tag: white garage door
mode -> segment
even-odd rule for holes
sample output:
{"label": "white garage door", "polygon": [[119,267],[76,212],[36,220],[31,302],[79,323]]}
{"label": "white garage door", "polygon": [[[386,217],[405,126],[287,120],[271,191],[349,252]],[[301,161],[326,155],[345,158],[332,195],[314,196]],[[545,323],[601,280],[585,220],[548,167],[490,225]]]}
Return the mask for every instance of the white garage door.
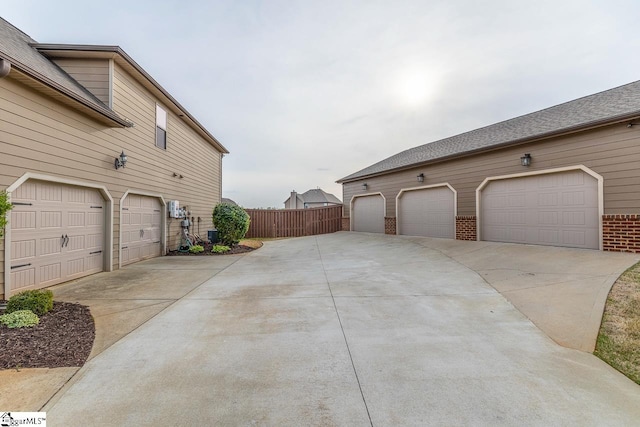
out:
{"label": "white garage door", "polygon": [[120,254],[122,265],[130,264],[145,259],[161,255],[161,213],[162,211],[160,201],[154,197],[130,194],[122,201],[121,226],[122,230],[121,234],[122,238]]}
{"label": "white garage door", "polygon": [[481,236],[482,240],[597,249],[599,248],[598,182],[595,178],[580,170],[500,180],[491,182],[481,191]]}
{"label": "white garage door", "polygon": [[353,231],[380,233],[385,233],[384,210],[384,198],[380,195],[373,195],[354,198],[352,210]]}
{"label": "white garage door", "polygon": [[406,191],[402,193],[398,199],[398,234],[405,235],[444,238],[455,238],[455,221],[454,217],[455,203],[455,194],[449,187],[443,186],[432,188]]}
{"label": "white garage door", "polygon": [[102,271],[103,267],[105,236],[105,201],[96,189],[46,182],[29,180],[12,192],[11,231],[11,294],[23,290],[41,288]]}

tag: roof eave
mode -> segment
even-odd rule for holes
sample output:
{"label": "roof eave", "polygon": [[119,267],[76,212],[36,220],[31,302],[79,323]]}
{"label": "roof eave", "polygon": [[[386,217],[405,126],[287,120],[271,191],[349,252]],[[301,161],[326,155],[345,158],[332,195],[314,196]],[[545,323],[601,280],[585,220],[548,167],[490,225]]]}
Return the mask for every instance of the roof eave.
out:
{"label": "roof eave", "polygon": [[441,157],[385,170],[378,172],[351,177],[348,176],[335,181],[339,184],[343,184],[358,181],[364,179],[385,175],[415,168],[421,166],[464,157],[485,152],[487,152],[512,146],[524,144],[583,131],[636,119],[640,119],[640,110],[635,112],[594,121],[588,123],[566,128],[529,137],[522,138],[491,146]]}
{"label": "roof eave", "polygon": [[[88,53],[93,52],[112,55],[115,54],[121,58],[149,82],[159,93],[173,104],[182,114],[181,118],[186,121],[190,122],[191,127],[195,129],[206,139],[223,154],[227,154],[230,152],[169,93],[123,50],[119,46],[97,45],[54,44],[35,43],[31,45],[45,56],[54,56],[58,57],[66,55],[78,57],[80,53]],[[111,56],[105,55],[106,58]]]}

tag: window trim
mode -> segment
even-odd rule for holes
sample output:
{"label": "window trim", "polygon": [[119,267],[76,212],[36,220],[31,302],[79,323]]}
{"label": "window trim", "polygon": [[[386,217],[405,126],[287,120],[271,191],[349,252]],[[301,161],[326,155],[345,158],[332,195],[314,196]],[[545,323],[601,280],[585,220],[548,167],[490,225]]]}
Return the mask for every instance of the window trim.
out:
{"label": "window trim", "polygon": [[[155,126],[155,147],[165,150],[167,149],[167,139],[168,141],[167,133],[168,135],[167,128],[168,116],[166,110],[156,103]],[[159,145],[159,138],[160,134],[159,130],[163,131],[163,140],[164,146]]]}

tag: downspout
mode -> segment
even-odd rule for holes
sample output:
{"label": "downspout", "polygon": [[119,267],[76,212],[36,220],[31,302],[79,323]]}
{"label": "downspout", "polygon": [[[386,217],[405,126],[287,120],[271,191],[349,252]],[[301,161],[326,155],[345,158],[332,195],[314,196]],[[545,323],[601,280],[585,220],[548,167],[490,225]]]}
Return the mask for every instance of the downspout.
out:
{"label": "downspout", "polygon": [[11,65],[9,61],[5,59],[0,59],[0,79],[5,77],[9,75],[11,69]]}

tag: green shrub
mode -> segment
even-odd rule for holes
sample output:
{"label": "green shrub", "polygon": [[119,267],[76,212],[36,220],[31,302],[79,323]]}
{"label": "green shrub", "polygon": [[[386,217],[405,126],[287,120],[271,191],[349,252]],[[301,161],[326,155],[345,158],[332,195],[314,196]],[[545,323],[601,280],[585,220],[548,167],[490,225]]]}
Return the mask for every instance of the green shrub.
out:
{"label": "green shrub", "polygon": [[53,293],[49,290],[27,290],[13,296],[9,299],[7,304],[6,313],[10,313],[21,310],[30,310],[40,317],[45,314],[53,308]]}
{"label": "green shrub", "polygon": [[236,244],[243,238],[248,230],[250,222],[250,217],[241,207],[225,203],[220,203],[214,207],[212,218],[214,225],[218,231],[218,236],[222,244],[229,246]]}
{"label": "green shrub", "polygon": [[230,251],[230,247],[225,245],[215,245],[214,247],[213,245],[212,252],[215,253],[225,253],[229,251]]}
{"label": "green shrub", "polygon": [[189,252],[195,254],[200,253],[204,251],[204,247],[201,245],[194,245],[189,248]]}
{"label": "green shrub", "polygon": [[18,310],[4,315],[0,315],[0,323],[5,325],[9,328],[31,327],[39,323],[39,317],[35,313],[30,310]]}
{"label": "green shrub", "polygon": [[4,229],[7,223],[7,218],[6,214],[11,210],[13,206],[8,200],[8,195],[5,191],[1,191],[0,194],[0,237],[4,236],[3,235]]}

